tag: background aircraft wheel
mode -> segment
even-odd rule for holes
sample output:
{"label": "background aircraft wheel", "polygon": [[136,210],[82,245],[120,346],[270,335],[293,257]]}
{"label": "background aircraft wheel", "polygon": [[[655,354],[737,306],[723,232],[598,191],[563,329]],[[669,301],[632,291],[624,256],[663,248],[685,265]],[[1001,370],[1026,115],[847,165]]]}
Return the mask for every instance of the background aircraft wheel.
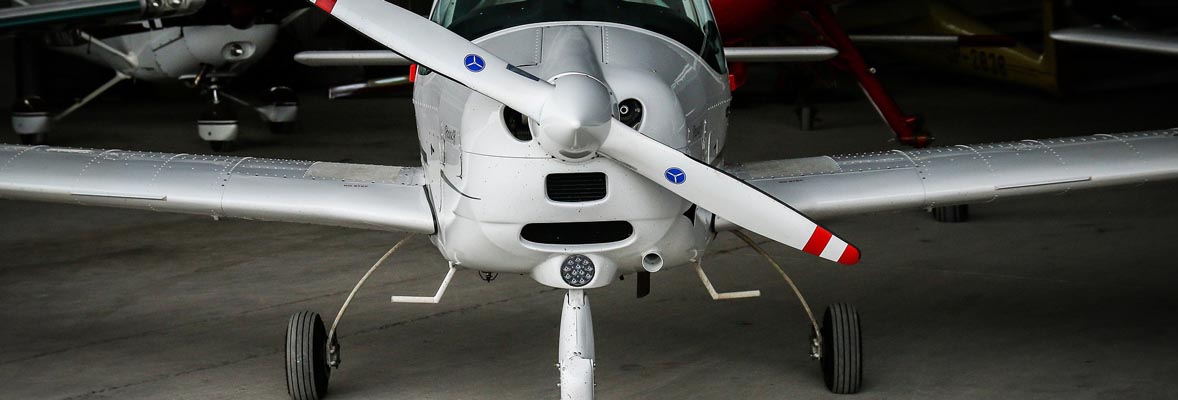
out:
{"label": "background aircraft wheel", "polygon": [[967,221],[969,217],[969,210],[968,205],[955,205],[953,206],[933,207],[932,212],[933,216],[936,221],[946,223],[959,223]]}
{"label": "background aircraft wheel", "polygon": [[826,386],[832,392],[838,394],[851,394],[856,393],[860,390],[862,381],[862,349],[860,323],[859,317],[854,307],[850,305],[838,303],[830,306],[825,311],[821,329],[822,339],[821,366]]}
{"label": "background aircraft wheel", "polygon": [[326,397],[330,374],[330,370],[327,360],[327,337],[323,322],[318,313],[307,311],[303,311],[292,315],[288,323],[285,345],[286,351],[286,362],[285,367],[288,392],[293,400],[318,400]]}
{"label": "background aircraft wheel", "polygon": [[24,145],[44,145],[48,142],[46,133],[40,133],[36,134],[18,134],[21,143]]}
{"label": "background aircraft wheel", "polygon": [[288,87],[282,86],[277,86],[269,89],[262,95],[263,101],[268,104],[258,109],[262,112],[265,120],[269,122],[270,131],[275,134],[289,134],[294,132],[294,123],[297,119],[298,111],[298,98],[295,92]]}
{"label": "background aircraft wheel", "polygon": [[22,144],[27,145],[42,145],[47,143],[47,136],[52,125],[52,121],[45,101],[38,97],[34,96],[20,99],[12,106],[12,125],[15,133],[17,133]]}
{"label": "background aircraft wheel", "polygon": [[212,105],[200,115],[197,122],[198,134],[202,140],[207,141],[213,151],[218,152],[230,151],[230,143],[236,139],[239,132],[236,114],[232,108],[223,103]]}

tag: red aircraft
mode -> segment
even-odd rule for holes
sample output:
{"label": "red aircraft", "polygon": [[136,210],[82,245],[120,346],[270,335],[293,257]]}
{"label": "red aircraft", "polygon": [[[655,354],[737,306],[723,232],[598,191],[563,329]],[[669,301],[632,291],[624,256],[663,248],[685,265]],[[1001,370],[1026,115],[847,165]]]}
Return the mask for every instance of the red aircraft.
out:
{"label": "red aircraft", "polygon": [[[835,17],[829,2],[820,0],[710,0],[714,14],[726,46],[738,46],[764,36],[774,30],[783,22],[799,14],[809,21],[817,33],[817,41],[838,50],[838,56],[828,62],[837,69],[849,72],[853,75],[900,143],[916,147],[925,147],[931,143],[932,137],[923,130],[922,119],[918,115],[905,114],[887,92],[875,75],[874,69],[867,64]],[[729,69],[733,75],[734,89],[745,83],[747,79],[745,65],[733,62]]]}

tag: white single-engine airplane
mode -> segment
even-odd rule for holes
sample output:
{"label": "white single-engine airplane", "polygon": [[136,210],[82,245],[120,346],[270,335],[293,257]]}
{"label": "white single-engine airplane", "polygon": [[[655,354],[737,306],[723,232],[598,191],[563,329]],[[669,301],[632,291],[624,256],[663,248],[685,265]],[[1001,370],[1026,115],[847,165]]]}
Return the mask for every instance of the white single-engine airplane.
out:
{"label": "white single-engine airplane", "polygon": [[[414,92],[422,167],[402,167],[48,147],[0,146],[0,195],[9,198],[423,233],[429,236],[451,267],[436,297],[397,298],[393,301],[437,302],[456,270],[528,274],[540,284],[565,290],[558,362],[562,398],[593,398],[594,345],[587,289],[604,287],[625,274],[650,273],[699,261],[716,232],[744,228],[786,245],[841,264],[855,264],[861,256],[856,248],[808,218],[992,201],[1002,198],[1138,183],[1178,177],[1178,130],[1096,136],[722,165],[730,95],[721,44],[706,0],[658,1],[628,0],[449,0],[437,2],[430,21],[382,0],[316,0],[315,5],[419,65]],[[319,399],[326,395],[330,368],[338,364],[339,350],[316,313],[302,311],[291,318],[286,339],[287,388],[293,399]],[[863,377],[858,318],[851,306],[828,307],[814,344],[828,388],[837,393],[858,392]]]}

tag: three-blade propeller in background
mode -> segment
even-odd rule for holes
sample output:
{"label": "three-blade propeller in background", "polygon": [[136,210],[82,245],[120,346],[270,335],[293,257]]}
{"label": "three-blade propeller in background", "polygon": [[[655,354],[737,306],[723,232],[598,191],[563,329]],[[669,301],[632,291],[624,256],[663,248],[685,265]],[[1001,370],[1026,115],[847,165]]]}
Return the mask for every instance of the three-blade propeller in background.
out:
{"label": "three-blade propeller in background", "polygon": [[[860,255],[858,250],[787,205],[742,181],[644,135],[615,119],[608,122],[608,134],[587,136],[596,139],[596,152],[624,165],[679,196],[739,226],[786,245],[826,259],[848,265],[858,262]],[[566,107],[578,101],[563,101],[555,85],[532,77],[464,38],[414,13],[381,0],[311,0],[315,5],[362,33],[407,58],[495,100],[536,121],[543,121],[545,116],[579,113],[544,108]]]}

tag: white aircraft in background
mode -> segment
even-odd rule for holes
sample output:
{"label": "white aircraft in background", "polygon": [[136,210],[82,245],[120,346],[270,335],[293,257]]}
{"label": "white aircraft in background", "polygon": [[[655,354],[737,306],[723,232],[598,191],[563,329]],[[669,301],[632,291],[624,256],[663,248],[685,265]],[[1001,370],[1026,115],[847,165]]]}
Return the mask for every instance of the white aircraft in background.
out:
{"label": "white aircraft in background", "polygon": [[[565,289],[558,360],[561,398],[593,398],[594,341],[587,290],[604,287],[626,274],[647,274],[700,261],[717,232],[744,228],[786,245],[843,265],[855,264],[861,256],[855,246],[809,219],[887,210],[917,209],[1178,178],[1178,130],[1174,130],[770,161],[724,166],[721,155],[727,138],[730,95],[722,47],[706,0],[659,2],[628,0],[439,1],[428,20],[382,0],[316,0],[315,5],[417,64],[414,95],[422,166],[405,167],[47,147],[0,146],[0,195],[8,198],[421,233],[427,234],[450,265],[437,295],[429,299],[394,297],[393,301],[438,302],[456,270],[527,274],[544,286]],[[319,399],[326,395],[331,368],[339,365],[339,347],[317,313],[303,311],[291,317],[286,336],[286,383],[292,399]],[[853,308],[840,304],[828,308],[813,342],[828,389],[851,394],[861,389],[863,363],[858,317]]]}
{"label": "white aircraft in background", "polygon": [[[276,134],[290,132],[297,117],[297,97],[291,89],[279,86],[269,89],[262,105],[253,105],[227,92],[226,82],[264,56],[274,44],[281,24],[262,17],[263,6],[250,1],[196,0],[144,1],[140,0],[67,0],[14,6],[0,10],[0,30],[20,30],[16,62],[18,97],[12,113],[12,126],[23,144],[45,144],[54,125],[123,80],[134,79],[153,82],[183,82],[210,94],[211,104],[197,119],[197,135],[215,151],[226,151],[238,135],[237,117],[231,105],[235,103],[255,110]],[[35,88],[41,66],[36,61],[37,44],[114,70],[113,77],[65,110],[53,115]],[[298,16],[292,13],[285,21]]]}

